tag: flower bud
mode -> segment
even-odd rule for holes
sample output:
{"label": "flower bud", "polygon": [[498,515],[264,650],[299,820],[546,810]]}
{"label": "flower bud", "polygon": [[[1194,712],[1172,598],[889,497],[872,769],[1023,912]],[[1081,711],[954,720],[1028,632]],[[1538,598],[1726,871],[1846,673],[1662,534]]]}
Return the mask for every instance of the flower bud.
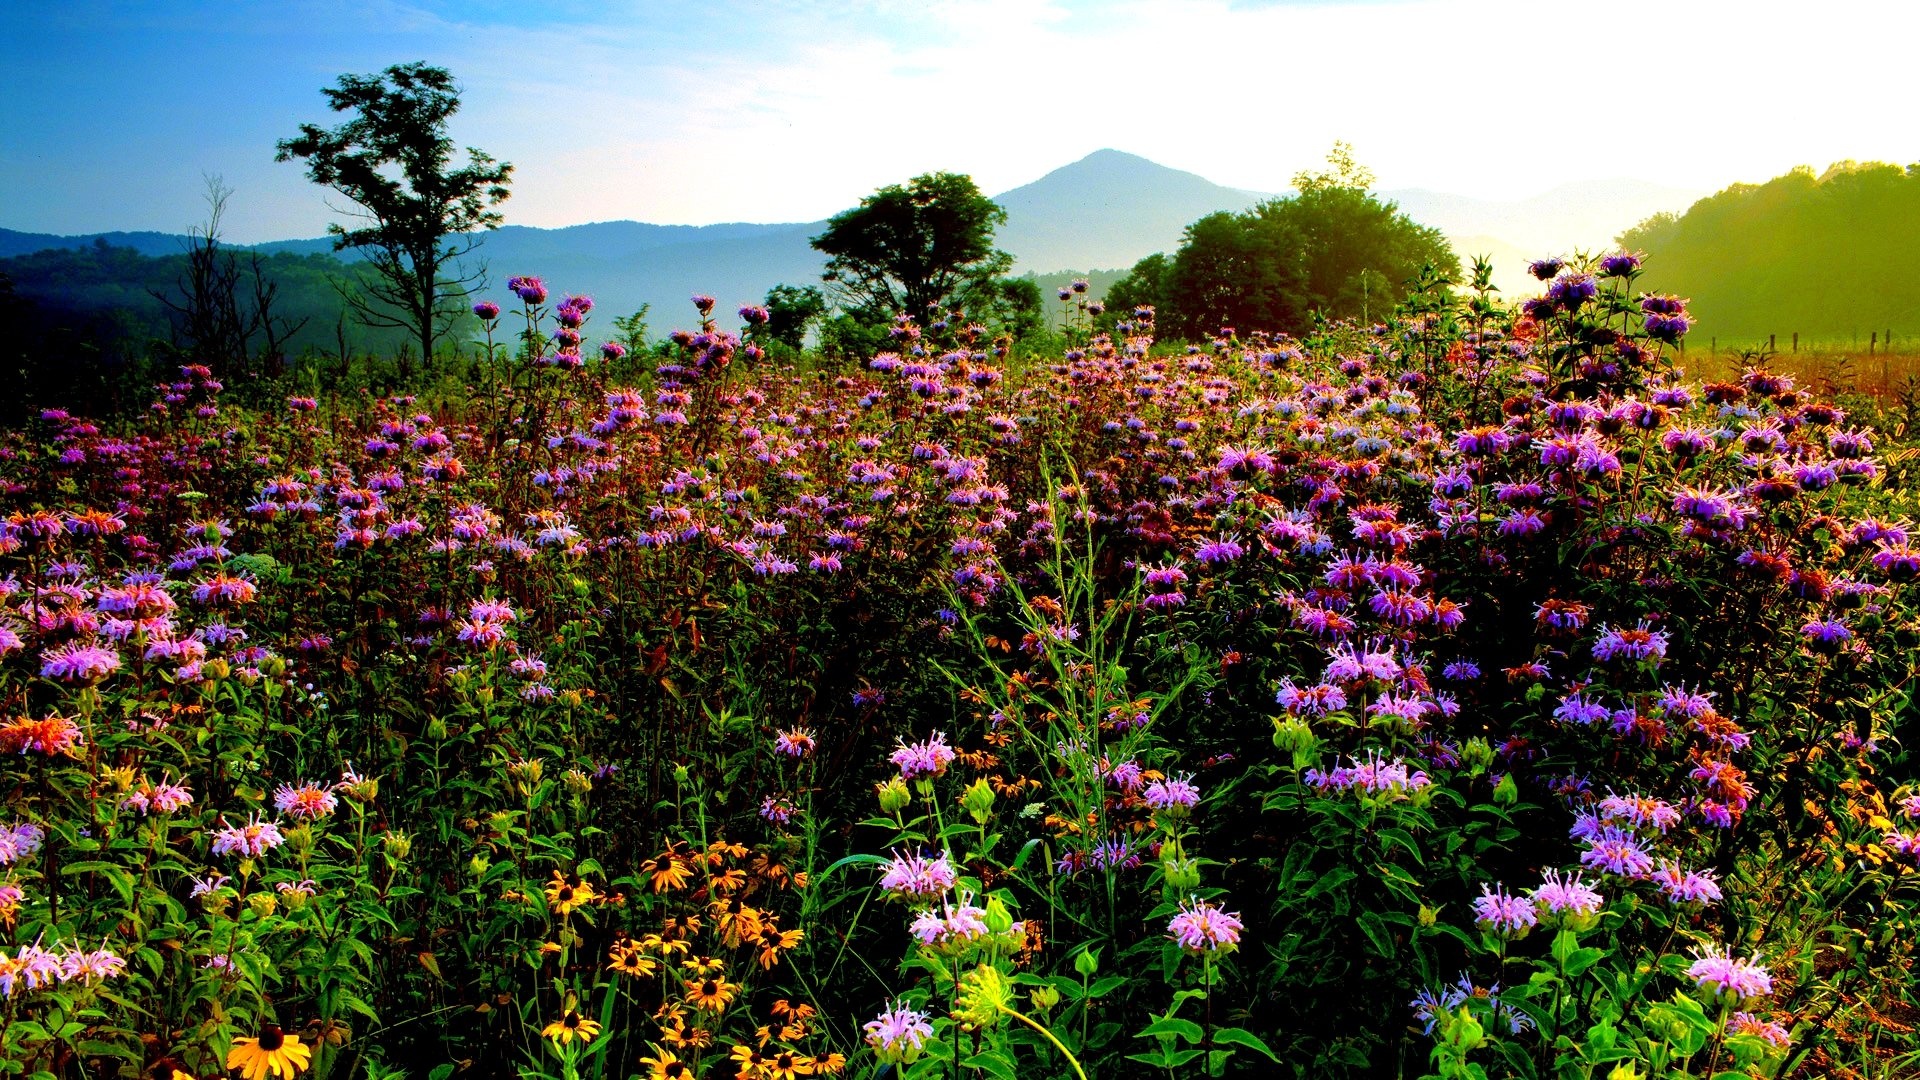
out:
{"label": "flower bud", "polygon": [[271,892],[254,892],[247,897],[247,903],[256,916],[263,918],[273,915],[276,911],[278,906],[276,897]]}
{"label": "flower bud", "polygon": [[880,809],[885,813],[897,813],[910,804],[912,797],[904,781],[898,777],[893,777],[884,783],[877,785],[877,792]]}
{"label": "flower bud", "polygon": [[983,920],[989,931],[994,934],[1004,934],[1012,928],[1013,922],[1010,911],[998,897],[991,897],[988,901],[984,910]]}
{"label": "flower bud", "polygon": [[1044,1013],[1059,1003],[1061,999],[1061,992],[1053,986],[1049,985],[1036,988],[1030,992],[1030,1000],[1036,1009]]}
{"label": "flower bud", "polygon": [[1493,791],[1493,801],[1498,805],[1505,807],[1511,806],[1518,800],[1518,787],[1511,772],[1503,775]]}
{"label": "flower bud", "polygon": [[995,794],[990,784],[983,778],[975,780],[965,791],[961,798],[961,804],[968,812],[976,824],[984,826],[990,817],[995,800]]}

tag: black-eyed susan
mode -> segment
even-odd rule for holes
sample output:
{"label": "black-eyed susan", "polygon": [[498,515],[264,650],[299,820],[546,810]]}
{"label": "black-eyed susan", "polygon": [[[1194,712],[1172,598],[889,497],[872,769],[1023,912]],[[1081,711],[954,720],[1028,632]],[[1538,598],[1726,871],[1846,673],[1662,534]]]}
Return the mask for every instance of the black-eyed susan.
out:
{"label": "black-eyed susan", "polygon": [[792,1051],[782,1051],[768,1056],[761,1075],[771,1080],[793,1080],[797,1077],[812,1076],[814,1063],[811,1057]]}
{"label": "black-eyed susan", "polygon": [[742,859],[748,857],[749,851],[745,846],[735,842],[715,841],[707,847],[706,857],[710,866],[719,866],[725,858]]}
{"label": "black-eyed susan", "polygon": [[730,1004],[740,987],[719,976],[704,977],[685,981],[686,999],[687,1003],[697,1009],[715,1013],[724,1011]]}
{"label": "black-eyed susan", "polygon": [[694,956],[682,961],[680,966],[691,974],[692,978],[702,978],[723,973],[726,966],[725,962],[719,958]]}
{"label": "black-eyed susan", "polygon": [[797,929],[781,930],[771,917],[767,917],[760,928],[756,941],[758,948],[757,960],[762,969],[769,969],[778,963],[783,953],[796,947],[803,938],[803,931]]}
{"label": "black-eyed susan", "polygon": [[240,1037],[233,1040],[227,1056],[226,1065],[229,1070],[241,1069],[244,1080],[264,1080],[270,1073],[279,1078],[292,1078],[307,1070],[311,1062],[311,1049],[303,1044],[298,1036],[285,1034],[277,1025],[266,1024],[258,1037]]}
{"label": "black-eyed susan", "polygon": [[723,939],[729,947],[739,947],[742,943],[758,937],[762,924],[760,912],[739,898],[735,897],[713,901],[709,906],[709,912],[721,933]]}
{"label": "black-eyed susan", "polygon": [[669,916],[662,921],[661,938],[672,941],[685,941],[698,933],[703,925],[699,915],[690,913],[685,915]]}
{"label": "black-eyed susan", "polygon": [[637,977],[651,975],[657,968],[656,961],[645,954],[642,943],[630,939],[613,943],[609,950],[609,969],[620,974]]}
{"label": "black-eyed susan", "polygon": [[744,1078],[757,1078],[763,1076],[766,1059],[765,1055],[756,1047],[743,1044],[735,1044],[730,1054],[730,1059],[735,1066],[737,1076]]}
{"label": "black-eyed susan", "polygon": [[845,1056],[837,1052],[833,1052],[813,1060],[814,1075],[823,1076],[835,1075],[844,1069],[846,1062]]}
{"label": "black-eyed susan", "polygon": [[600,1032],[600,1025],[597,1021],[583,1015],[575,1008],[569,1007],[561,1018],[548,1024],[541,1032],[542,1036],[552,1040],[558,1045],[564,1047],[575,1041],[584,1043],[591,1042]]}
{"label": "black-eyed susan", "polygon": [[646,866],[652,890],[656,893],[676,891],[685,887],[691,880],[691,871],[682,857],[670,848],[649,861]]}
{"label": "black-eyed susan", "polygon": [[644,950],[658,953],[663,957],[686,953],[691,949],[691,943],[683,938],[667,938],[659,934],[647,934],[640,940],[640,947]]}
{"label": "black-eyed susan", "polygon": [[747,881],[746,872],[737,867],[731,867],[710,876],[708,883],[710,889],[716,893],[724,894],[737,891],[745,886]]}
{"label": "black-eyed susan", "polygon": [[580,907],[594,902],[598,895],[592,884],[583,880],[571,881],[555,869],[551,880],[545,885],[545,893],[550,910],[557,915],[565,916]]}
{"label": "black-eyed susan", "polygon": [[676,1020],[673,1025],[662,1029],[662,1040],[673,1046],[698,1050],[711,1046],[713,1042],[713,1033],[706,1028],[686,1026],[684,1022]]}
{"label": "black-eyed susan", "polygon": [[655,1047],[656,1053],[652,1056],[644,1056],[639,1059],[639,1063],[648,1069],[649,1080],[689,1080],[696,1075],[692,1067],[680,1059],[671,1050]]}

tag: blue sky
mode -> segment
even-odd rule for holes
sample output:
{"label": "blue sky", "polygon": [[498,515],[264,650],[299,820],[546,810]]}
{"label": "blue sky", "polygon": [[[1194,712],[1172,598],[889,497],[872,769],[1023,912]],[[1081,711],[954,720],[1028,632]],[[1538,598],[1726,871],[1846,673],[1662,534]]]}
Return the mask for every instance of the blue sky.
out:
{"label": "blue sky", "polygon": [[340,75],[420,59],[452,69],[466,91],[453,136],[517,165],[509,222],[546,226],[619,218],[682,223],[822,219],[877,187],[935,168],[972,173],[988,192],[1008,189],[1103,146],[1127,150],[1232,186],[1274,191],[1345,138],[1387,189],[1420,187],[1490,198],[1524,197],[1579,178],[1627,176],[1704,190],[1843,158],[1920,160],[1909,77],[1888,46],[1920,32],[1920,6],[1904,0],[1804,3],[1613,0],[1605,5],[1543,0],[774,0],[764,3],[443,3],[420,0],[305,0],[260,4],[83,2],[10,7],[1,39],[0,227],[64,233],[146,228],[179,231],[200,218],[203,174],[219,174],[233,190],[226,231],[236,241],[320,234],[331,217],[325,194],[272,152],[302,121],[331,122],[319,90]]}

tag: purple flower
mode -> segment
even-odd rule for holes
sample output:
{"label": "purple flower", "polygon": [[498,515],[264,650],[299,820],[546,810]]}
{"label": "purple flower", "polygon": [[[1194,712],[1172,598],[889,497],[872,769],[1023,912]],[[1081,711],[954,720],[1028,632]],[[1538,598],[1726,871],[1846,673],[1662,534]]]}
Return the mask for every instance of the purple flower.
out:
{"label": "purple flower", "polygon": [[946,854],[942,853],[930,859],[923,853],[903,856],[895,853],[880,881],[881,887],[893,895],[910,898],[931,898],[943,895],[954,886],[957,880],[957,873]]}
{"label": "purple flower", "polygon": [[10,866],[32,855],[40,849],[44,836],[43,830],[31,823],[21,823],[11,826],[0,826],[0,866]]}
{"label": "purple flower", "polygon": [[936,732],[924,743],[907,744],[902,740],[897,740],[898,748],[889,758],[899,769],[902,777],[908,779],[923,776],[931,777],[942,775],[956,756],[955,752],[947,743],[944,733]]}
{"label": "purple flower", "polygon": [[1198,803],[1200,796],[1198,789],[1191,781],[1193,777],[1189,774],[1152,782],[1146,786],[1143,797],[1149,806],[1157,810],[1169,811],[1176,816],[1182,816]]}
{"label": "purple flower", "polygon": [[1641,265],[1641,256],[1635,253],[1622,252],[1602,258],[1600,265],[1602,275],[1609,277],[1626,277],[1638,271]]}
{"label": "purple flower", "polygon": [[1592,648],[1593,657],[1602,663],[1627,662],[1631,663],[1646,662],[1658,663],[1665,658],[1669,640],[1667,632],[1650,630],[1646,621],[1642,620],[1634,629],[1622,629],[1603,626],[1601,635]]}
{"label": "purple flower", "polygon": [[1602,895],[1586,884],[1578,872],[1563,876],[1558,870],[1547,870],[1544,875],[1543,885],[1533,891],[1531,898],[1549,919],[1568,919],[1577,920],[1596,915],[1603,903]]}
{"label": "purple flower", "polygon": [[490,322],[495,320],[499,317],[501,309],[497,304],[491,301],[482,301],[473,305],[473,313],[483,321]]}
{"label": "purple flower", "polygon": [[1687,971],[1699,988],[1735,1003],[1746,1003],[1772,994],[1771,980],[1767,969],[1759,964],[1756,956],[1744,960],[1727,955],[1714,945],[1695,953],[1697,958]]}
{"label": "purple flower", "polygon": [[911,1063],[919,1056],[926,1040],[934,1034],[926,1013],[911,1010],[902,1005],[897,1005],[865,1024],[866,1041],[883,1063],[895,1064]]}
{"label": "purple flower", "polygon": [[1534,904],[1524,899],[1509,895],[1502,884],[1491,890],[1483,884],[1481,896],[1473,901],[1477,924],[1482,930],[1512,939],[1524,937],[1537,924],[1538,916]]}
{"label": "purple flower", "polygon": [[1179,913],[1175,915],[1168,925],[1168,933],[1181,947],[1193,952],[1208,952],[1231,951],[1236,947],[1244,926],[1237,913],[1227,913],[1206,901],[1195,900],[1182,903]]}
{"label": "purple flower", "polygon": [[1197,561],[1209,565],[1230,562],[1244,556],[1245,548],[1236,541],[1229,539],[1221,539],[1206,543],[1197,548],[1194,555]]}
{"label": "purple flower", "polygon": [[1613,826],[1604,826],[1588,839],[1589,849],[1581,855],[1581,864],[1615,875],[1637,878],[1647,875],[1653,868],[1653,859],[1641,846],[1633,832]]}
{"label": "purple flower", "polygon": [[258,857],[283,843],[284,837],[273,823],[260,821],[256,815],[244,826],[226,827],[216,831],[212,846],[213,854],[238,854],[245,858]]}
{"label": "purple flower", "polygon": [[1661,866],[1652,876],[1671,902],[1676,904],[1689,903],[1708,904],[1722,899],[1722,893],[1710,871],[1683,871],[1673,860],[1663,860]]}
{"label": "purple flower", "polygon": [[1853,635],[1850,629],[1842,622],[1832,619],[1811,621],[1801,626],[1800,631],[1808,646],[1812,651],[1831,654],[1839,651],[1844,644],[1851,639]]}
{"label": "purple flower", "polygon": [[119,669],[121,662],[117,651],[108,648],[75,642],[59,648],[42,652],[41,676],[71,683],[97,683]]}

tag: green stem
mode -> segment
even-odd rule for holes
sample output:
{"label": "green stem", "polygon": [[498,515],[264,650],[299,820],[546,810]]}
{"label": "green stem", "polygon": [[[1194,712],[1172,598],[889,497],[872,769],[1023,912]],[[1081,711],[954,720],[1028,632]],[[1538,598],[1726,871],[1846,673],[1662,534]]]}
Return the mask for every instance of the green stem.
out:
{"label": "green stem", "polygon": [[1048,1028],[1010,1008],[1000,1004],[999,1010],[1009,1016],[1024,1023],[1038,1032],[1051,1043],[1066,1060],[1080,1080],[1087,1080],[1086,1074],[1074,1056],[1051,1032]]}

